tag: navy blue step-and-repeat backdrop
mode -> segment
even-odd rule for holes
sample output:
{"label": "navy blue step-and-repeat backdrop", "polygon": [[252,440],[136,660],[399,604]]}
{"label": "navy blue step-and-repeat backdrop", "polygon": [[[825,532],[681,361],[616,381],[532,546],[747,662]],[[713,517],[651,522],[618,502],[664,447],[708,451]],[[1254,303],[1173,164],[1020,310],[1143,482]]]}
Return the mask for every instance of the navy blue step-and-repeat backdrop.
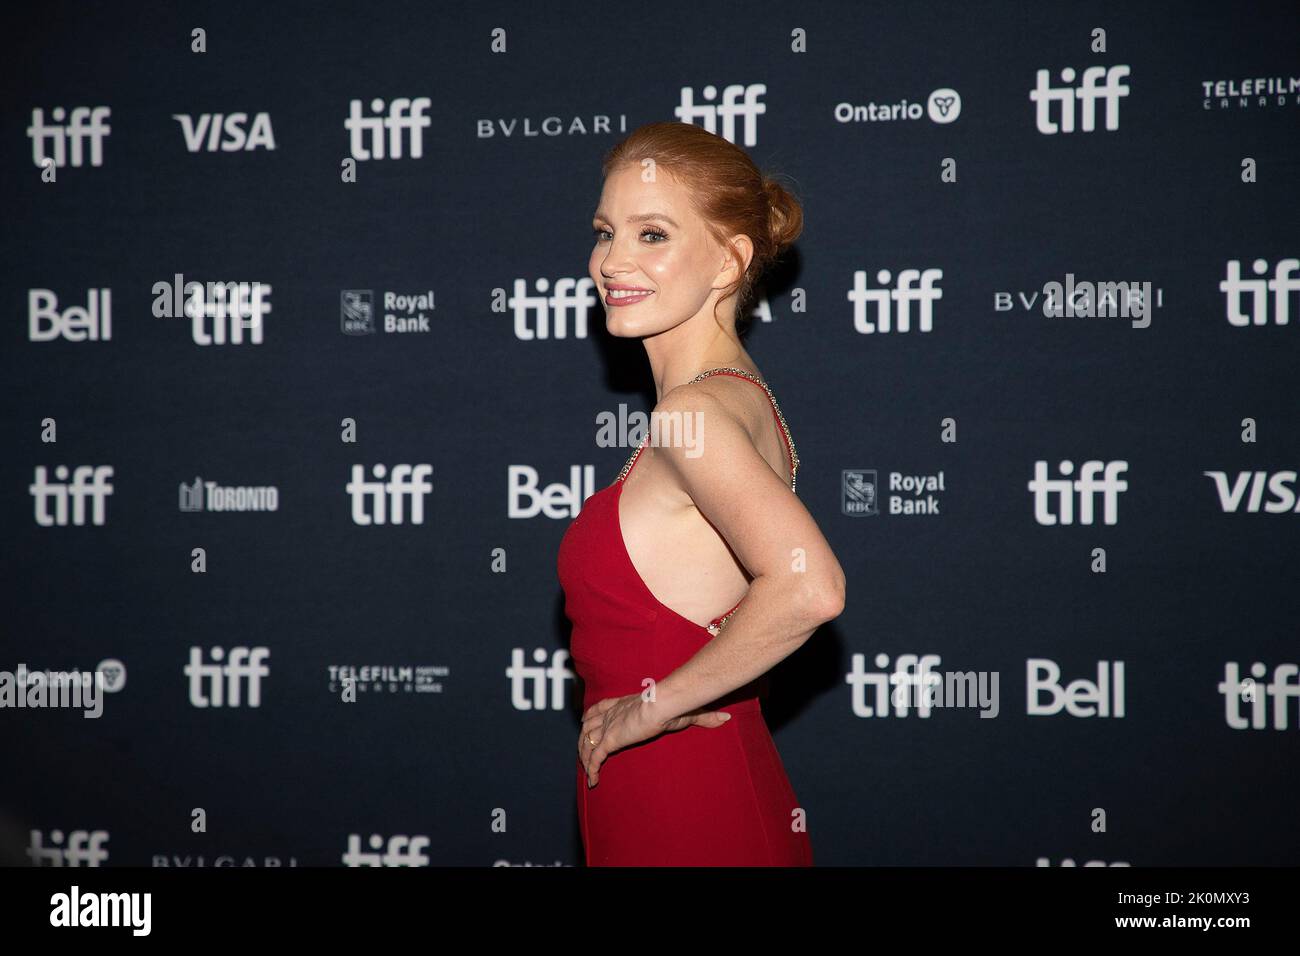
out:
{"label": "navy blue step-and-repeat backdrop", "polygon": [[1300,13],[1294,4],[782,4],[51,4],[6,9],[1,157],[4,415],[0,464],[4,607],[0,648],[0,838],[6,862],[64,866],[579,865],[573,774],[580,704],[555,562],[559,540],[587,494],[613,480],[631,449],[598,443],[598,419],[648,413],[654,397],[641,344],[610,337],[587,271],[603,153],[640,124],[676,118],[740,144],[804,202],[806,232],[757,305],[746,344],[780,401],[801,456],[798,489],[847,571],[847,609],[774,672],[766,714],[807,819],[817,864],[1103,865],[1293,864],[1300,860],[1300,480]]}

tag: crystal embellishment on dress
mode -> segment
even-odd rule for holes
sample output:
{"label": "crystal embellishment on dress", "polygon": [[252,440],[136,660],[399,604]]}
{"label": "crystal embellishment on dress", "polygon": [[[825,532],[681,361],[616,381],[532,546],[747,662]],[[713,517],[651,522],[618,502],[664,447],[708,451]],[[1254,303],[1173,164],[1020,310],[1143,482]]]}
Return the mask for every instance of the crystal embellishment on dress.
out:
{"label": "crystal embellishment on dress", "polygon": [[[746,370],[734,367],[719,367],[704,371],[691,380],[690,385],[699,382],[715,374],[728,373],[739,375],[762,387],[770,401],[788,445],[791,461],[791,492],[795,491],[796,475],[799,463],[799,459],[787,425],[774,396],[765,381]],[[617,477],[616,481],[620,482],[624,480],[650,438],[648,433],[628,459]],[[716,621],[708,625],[705,629],[713,636],[717,636],[728,621],[740,606],[738,605]]]}

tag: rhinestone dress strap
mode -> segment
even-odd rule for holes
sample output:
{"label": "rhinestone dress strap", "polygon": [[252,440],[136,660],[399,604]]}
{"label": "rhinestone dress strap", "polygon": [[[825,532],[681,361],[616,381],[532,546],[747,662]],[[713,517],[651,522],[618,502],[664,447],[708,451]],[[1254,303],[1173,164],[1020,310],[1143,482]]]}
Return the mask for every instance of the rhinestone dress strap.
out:
{"label": "rhinestone dress strap", "polygon": [[[741,376],[760,386],[768,397],[787,444],[791,463],[791,491],[795,491],[797,472],[799,460],[788,426],[777,402],[770,388],[765,381],[746,370],[734,367],[718,367],[699,373],[689,384],[697,383],[715,374],[728,373]],[[646,437],[625,463],[616,480],[623,481],[648,441],[649,432]]]}

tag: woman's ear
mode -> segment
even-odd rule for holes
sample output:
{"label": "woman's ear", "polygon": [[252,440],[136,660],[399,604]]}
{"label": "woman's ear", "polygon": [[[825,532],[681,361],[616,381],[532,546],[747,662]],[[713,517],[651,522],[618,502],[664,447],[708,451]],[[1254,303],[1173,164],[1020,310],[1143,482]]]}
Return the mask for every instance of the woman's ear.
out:
{"label": "woman's ear", "polygon": [[752,260],[754,249],[753,242],[747,235],[739,234],[730,238],[730,246],[724,244],[722,248],[723,254],[719,274],[726,274],[726,284],[736,281],[744,274]]}

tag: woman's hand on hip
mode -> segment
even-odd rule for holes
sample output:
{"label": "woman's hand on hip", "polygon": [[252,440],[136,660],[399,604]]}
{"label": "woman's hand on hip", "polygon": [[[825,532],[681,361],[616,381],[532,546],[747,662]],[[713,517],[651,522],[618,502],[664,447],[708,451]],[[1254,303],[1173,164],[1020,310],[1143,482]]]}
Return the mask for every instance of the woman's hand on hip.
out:
{"label": "woman's hand on hip", "polygon": [[724,711],[703,708],[663,721],[654,714],[653,704],[637,693],[619,697],[605,698],[592,705],[583,715],[578,747],[579,758],[587,774],[589,788],[598,785],[600,767],[609,755],[628,746],[650,739],[662,733],[677,731],[693,725],[709,728],[721,727],[732,716]]}

